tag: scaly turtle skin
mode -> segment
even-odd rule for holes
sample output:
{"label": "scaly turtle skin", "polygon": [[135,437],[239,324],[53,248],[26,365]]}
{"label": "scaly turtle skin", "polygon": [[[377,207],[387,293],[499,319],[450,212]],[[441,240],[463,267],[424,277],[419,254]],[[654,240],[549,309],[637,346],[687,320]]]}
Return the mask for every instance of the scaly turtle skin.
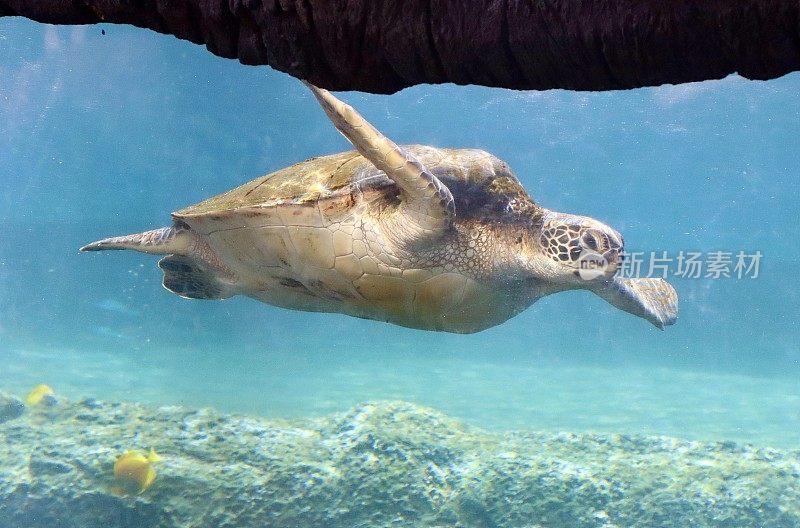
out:
{"label": "scaly turtle skin", "polygon": [[240,293],[277,306],[299,310],[342,313],[421,329],[465,333],[476,332],[505,322],[545,295],[572,289],[589,289],[619,308],[646,319],[660,328],[676,322],[677,294],[664,280],[615,277],[622,259],[623,239],[618,232],[591,218],[550,211],[534,203],[506,163],[483,151],[395,145],[350,107],[326,91],[309,86],[332,122],[358,150],[311,159],[252,181],[230,191],[174,213],[172,226],[141,233],[105,239],[85,246],[82,251],[121,249],[168,255],[159,262],[167,289],[187,298],[222,299]]}

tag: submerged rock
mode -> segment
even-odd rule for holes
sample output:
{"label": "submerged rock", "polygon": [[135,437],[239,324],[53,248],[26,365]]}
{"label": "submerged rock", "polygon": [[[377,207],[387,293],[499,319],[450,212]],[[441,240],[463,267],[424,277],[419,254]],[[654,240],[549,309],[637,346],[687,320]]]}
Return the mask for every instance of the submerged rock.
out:
{"label": "submerged rock", "polygon": [[[134,526],[273,527],[432,526],[490,527],[765,526],[800,526],[800,451],[783,451],[729,443],[692,442],[671,438],[607,434],[541,433],[495,434],[468,427],[437,412],[403,402],[365,403],[346,413],[318,419],[284,421],[226,415],[210,410],[87,401],[74,403],[66,401],[45,413],[34,410],[0,425],[0,526],[31,527],[111,527]],[[154,485],[140,495],[119,496],[112,491],[114,458],[128,449],[151,449],[160,453]]]}
{"label": "submerged rock", "polygon": [[23,415],[25,410],[25,405],[20,399],[12,395],[0,391],[0,424],[7,421],[15,419]]}

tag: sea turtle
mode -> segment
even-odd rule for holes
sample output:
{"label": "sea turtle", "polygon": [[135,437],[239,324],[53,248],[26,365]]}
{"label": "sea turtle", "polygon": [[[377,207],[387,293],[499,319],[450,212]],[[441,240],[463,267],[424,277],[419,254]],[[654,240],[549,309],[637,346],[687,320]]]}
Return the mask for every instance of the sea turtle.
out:
{"label": "sea turtle", "polygon": [[518,314],[541,297],[564,290],[588,289],[622,310],[646,319],[660,328],[676,322],[677,293],[665,280],[654,278],[625,278],[616,274],[623,258],[623,238],[617,231],[592,218],[550,211],[533,202],[507,164],[481,149],[444,149],[418,145],[399,146],[384,136],[351,107],[324,90],[308,85],[334,125],[358,150],[310,159],[257,179],[225,193],[173,213],[171,226],[141,233],[104,239],[84,246],[81,251],[127,249],[166,256],[159,261],[165,288],[187,299],[223,299],[239,293],[276,306],[305,311],[336,312],[421,329],[471,334],[495,326]]}

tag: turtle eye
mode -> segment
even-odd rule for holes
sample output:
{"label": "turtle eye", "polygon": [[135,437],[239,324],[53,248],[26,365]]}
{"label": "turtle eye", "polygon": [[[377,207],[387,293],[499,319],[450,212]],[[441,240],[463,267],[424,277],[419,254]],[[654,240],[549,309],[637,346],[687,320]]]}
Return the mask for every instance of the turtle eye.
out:
{"label": "turtle eye", "polygon": [[598,251],[598,243],[596,238],[591,232],[587,232],[583,234],[582,239],[583,245],[587,248],[594,251]]}

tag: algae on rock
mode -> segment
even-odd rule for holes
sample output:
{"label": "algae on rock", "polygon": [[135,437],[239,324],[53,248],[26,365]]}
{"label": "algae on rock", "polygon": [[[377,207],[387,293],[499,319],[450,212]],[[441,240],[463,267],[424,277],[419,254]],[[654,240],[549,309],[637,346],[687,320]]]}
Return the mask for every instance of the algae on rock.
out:
{"label": "algae on rock", "polygon": [[[348,412],[323,418],[289,421],[227,415],[211,410],[82,400],[21,413],[0,424],[0,526],[101,528],[141,526],[266,527],[426,527],[569,527],[800,526],[800,453],[726,443],[689,442],[672,438],[588,433],[518,433],[496,434],[469,427],[432,410],[402,402],[365,403]],[[140,496],[116,496],[112,491],[114,457],[127,450],[152,448],[161,455],[156,483]]]}

